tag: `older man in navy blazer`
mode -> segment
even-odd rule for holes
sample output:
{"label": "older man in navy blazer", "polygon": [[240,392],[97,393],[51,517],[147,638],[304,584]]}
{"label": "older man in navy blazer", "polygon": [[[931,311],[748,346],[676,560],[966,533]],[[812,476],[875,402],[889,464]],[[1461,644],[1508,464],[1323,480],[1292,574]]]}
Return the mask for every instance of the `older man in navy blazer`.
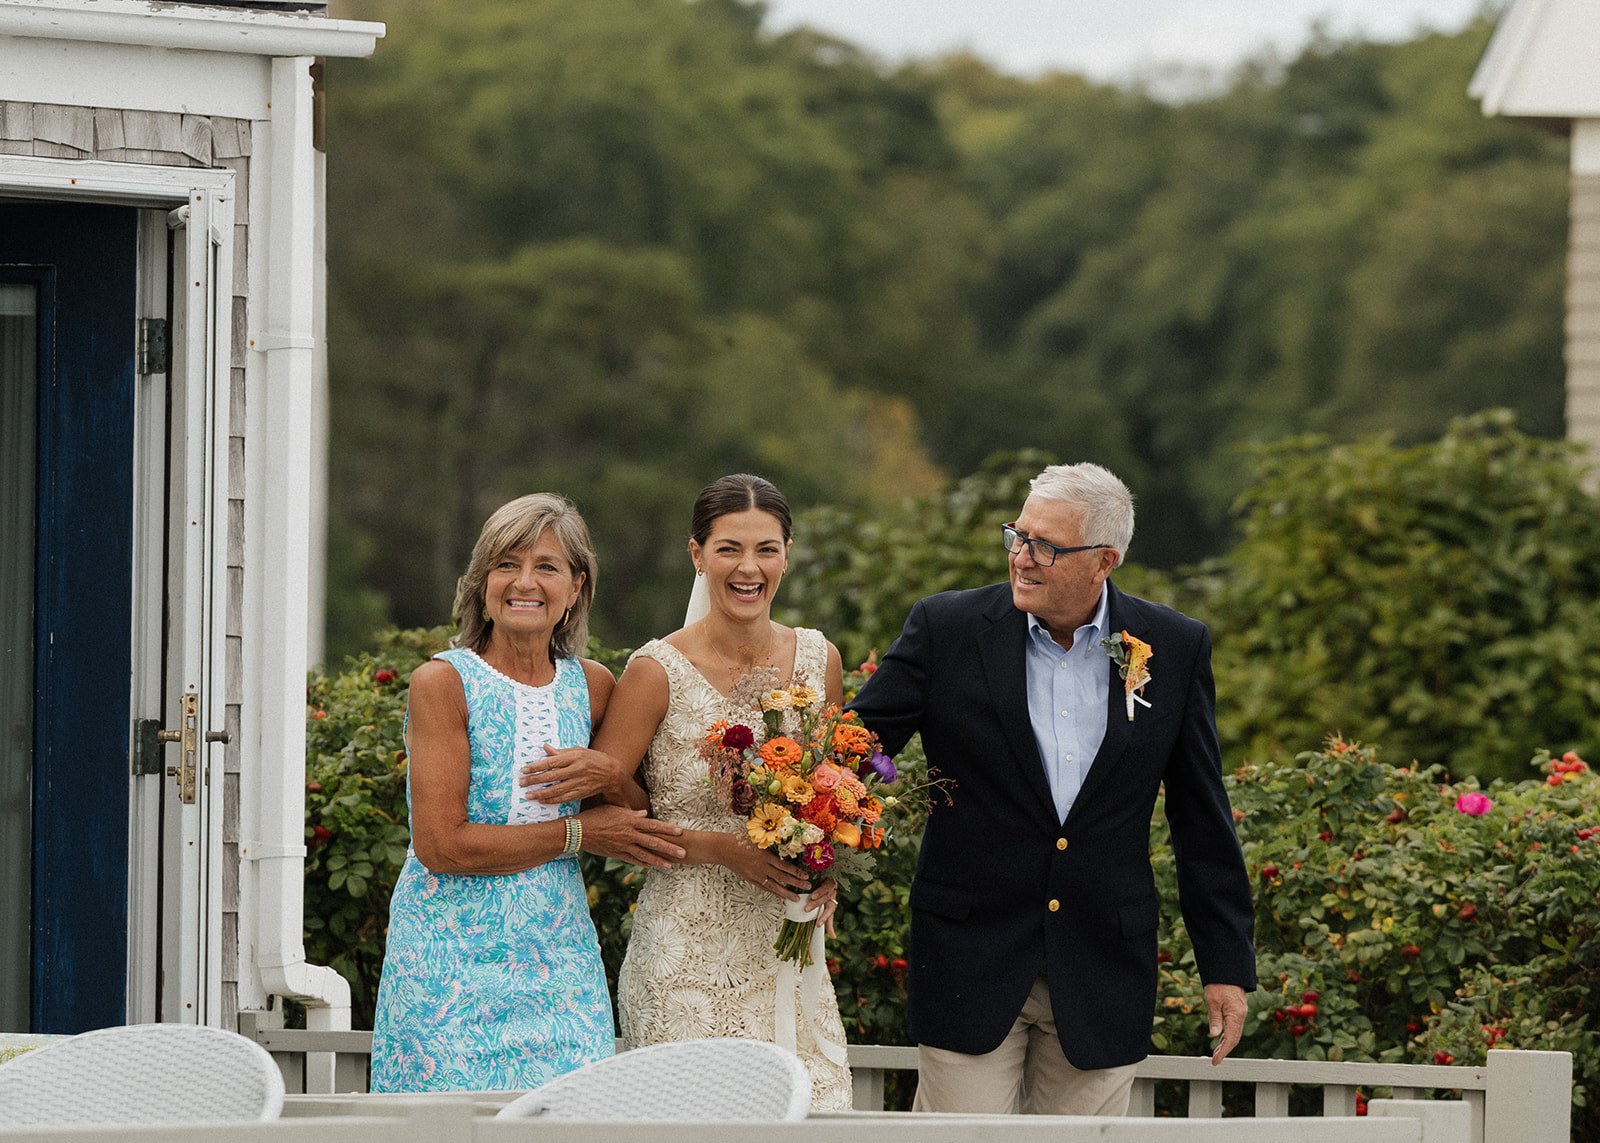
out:
{"label": "older man in navy blazer", "polygon": [[[1010,582],[925,598],[914,607],[899,638],[852,705],[892,755],[920,730],[930,766],[951,783],[951,804],[936,805],[928,821],[912,891],[909,1032],[921,1049],[916,1111],[1125,1115],[1136,1064],[1148,1054],[1157,983],[1158,902],[1149,857],[1149,829],[1155,801],[1164,787],[1184,917],[1201,975],[1218,1064],[1238,1042],[1255,975],[1251,892],[1221,774],[1206,626],[1166,607],[1126,595],[1108,582],[1134,532],[1132,497],[1120,480],[1098,465],[1050,466],[1034,480],[1020,516],[1001,533],[1009,554]],[[1148,679],[1132,700],[1103,641],[1122,631],[1149,645]]]}

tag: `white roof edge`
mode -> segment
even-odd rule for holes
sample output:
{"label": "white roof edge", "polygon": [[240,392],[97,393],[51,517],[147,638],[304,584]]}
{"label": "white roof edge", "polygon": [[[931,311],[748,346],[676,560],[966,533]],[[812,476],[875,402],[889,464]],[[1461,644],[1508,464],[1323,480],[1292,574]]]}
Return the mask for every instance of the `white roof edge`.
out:
{"label": "white roof edge", "polygon": [[0,36],[55,39],[284,57],[369,57],[387,30],[382,23],[330,19],[305,13],[208,8],[156,0],[0,0]]}
{"label": "white roof edge", "polygon": [[1468,86],[1468,95],[1480,100],[1484,115],[1491,116],[1501,114],[1506,96],[1522,60],[1540,23],[1547,0],[1511,0],[1510,5],[1499,22]]}

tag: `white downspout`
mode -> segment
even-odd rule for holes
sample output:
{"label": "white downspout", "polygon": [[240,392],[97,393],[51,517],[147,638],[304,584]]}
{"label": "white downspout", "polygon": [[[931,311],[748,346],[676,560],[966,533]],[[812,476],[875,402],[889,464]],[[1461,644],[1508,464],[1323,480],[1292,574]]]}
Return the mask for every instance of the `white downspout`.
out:
{"label": "white downspout", "polygon": [[[308,589],[311,579],[316,382],[316,233],[319,205],[312,134],[312,57],[273,58],[267,153],[256,152],[253,162],[267,161],[266,184],[252,178],[252,186],[268,200],[252,209],[252,225],[266,214],[265,316],[255,349],[265,356],[264,382],[247,396],[247,509],[254,517],[246,563],[255,620],[243,643],[255,664],[254,695],[259,713],[259,757],[255,828],[241,848],[243,878],[254,881],[255,964],[265,996],[289,997],[306,1004],[309,1029],[342,1030],[351,1027],[351,992],[348,982],[332,968],[307,963],[303,938],[305,700]],[[332,1055],[307,1061],[307,1091],[332,1091]]]}

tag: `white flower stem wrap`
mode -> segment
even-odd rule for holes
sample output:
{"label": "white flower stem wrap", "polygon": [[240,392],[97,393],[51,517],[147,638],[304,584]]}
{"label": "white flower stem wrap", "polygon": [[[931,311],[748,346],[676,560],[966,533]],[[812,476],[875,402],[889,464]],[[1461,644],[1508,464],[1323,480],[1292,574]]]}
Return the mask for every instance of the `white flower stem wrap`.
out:
{"label": "white flower stem wrap", "polygon": [[775,1044],[791,1052],[797,1052],[797,1033],[793,1001],[798,971],[802,1011],[814,1042],[823,1056],[837,1065],[844,1066],[847,1061],[846,1049],[822,1037],[816,1017],[816,1008],[823,978],[826,973],[824,935],[815,918],[816,909],[810,904],[810,894],[801,894],[798,900],[786,904],[784,929],[788,931],[790,923],[809,928],[809,956],[805,956],[803,969],[795,960],[780,954],[775,989]]}

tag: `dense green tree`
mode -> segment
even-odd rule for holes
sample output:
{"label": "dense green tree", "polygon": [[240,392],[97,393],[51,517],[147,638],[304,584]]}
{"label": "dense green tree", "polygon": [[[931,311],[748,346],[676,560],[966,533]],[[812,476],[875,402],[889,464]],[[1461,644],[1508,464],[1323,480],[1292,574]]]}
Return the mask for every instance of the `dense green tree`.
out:
{"label": "dense green tree", "polygon": [[673,626],[683,589],[682,535],[694,490],[724,471],[754,467],[783,486],[799,509],[829,502],[860,522],[1003,449],[1103,462],[1126,478],[1141,501],[1140,560],[1167,568],[1223,553],[1236,536],[1229,507],[1250,479],[1242,447],[1312,430],[1345,441],[1382,429],[1404,444],[1433,438],[1452,416],[1507,405],[1535,435],[1561,435],[1566,143],[1522,124],[1485,119],[1464,90],[1490,30],[1486,21],[1392,45],[1319,36],[1292,61],[1251,63],[1214,93],[1179,103],[1066,75],[1019,80],[965,56],[888,70],[847,43],[809,32],[765,33],[760,4],[738,0],[345,0],[342,14],[386,19],[391,31],[373,60],[329,63],[331,348],[336,542],[329,651],[348,650],[383,612],[405,625],[441,622],[477,522],[500,501],[538,486],[572,494],[596,528],[604,571],[596,630],[626,645]]}

